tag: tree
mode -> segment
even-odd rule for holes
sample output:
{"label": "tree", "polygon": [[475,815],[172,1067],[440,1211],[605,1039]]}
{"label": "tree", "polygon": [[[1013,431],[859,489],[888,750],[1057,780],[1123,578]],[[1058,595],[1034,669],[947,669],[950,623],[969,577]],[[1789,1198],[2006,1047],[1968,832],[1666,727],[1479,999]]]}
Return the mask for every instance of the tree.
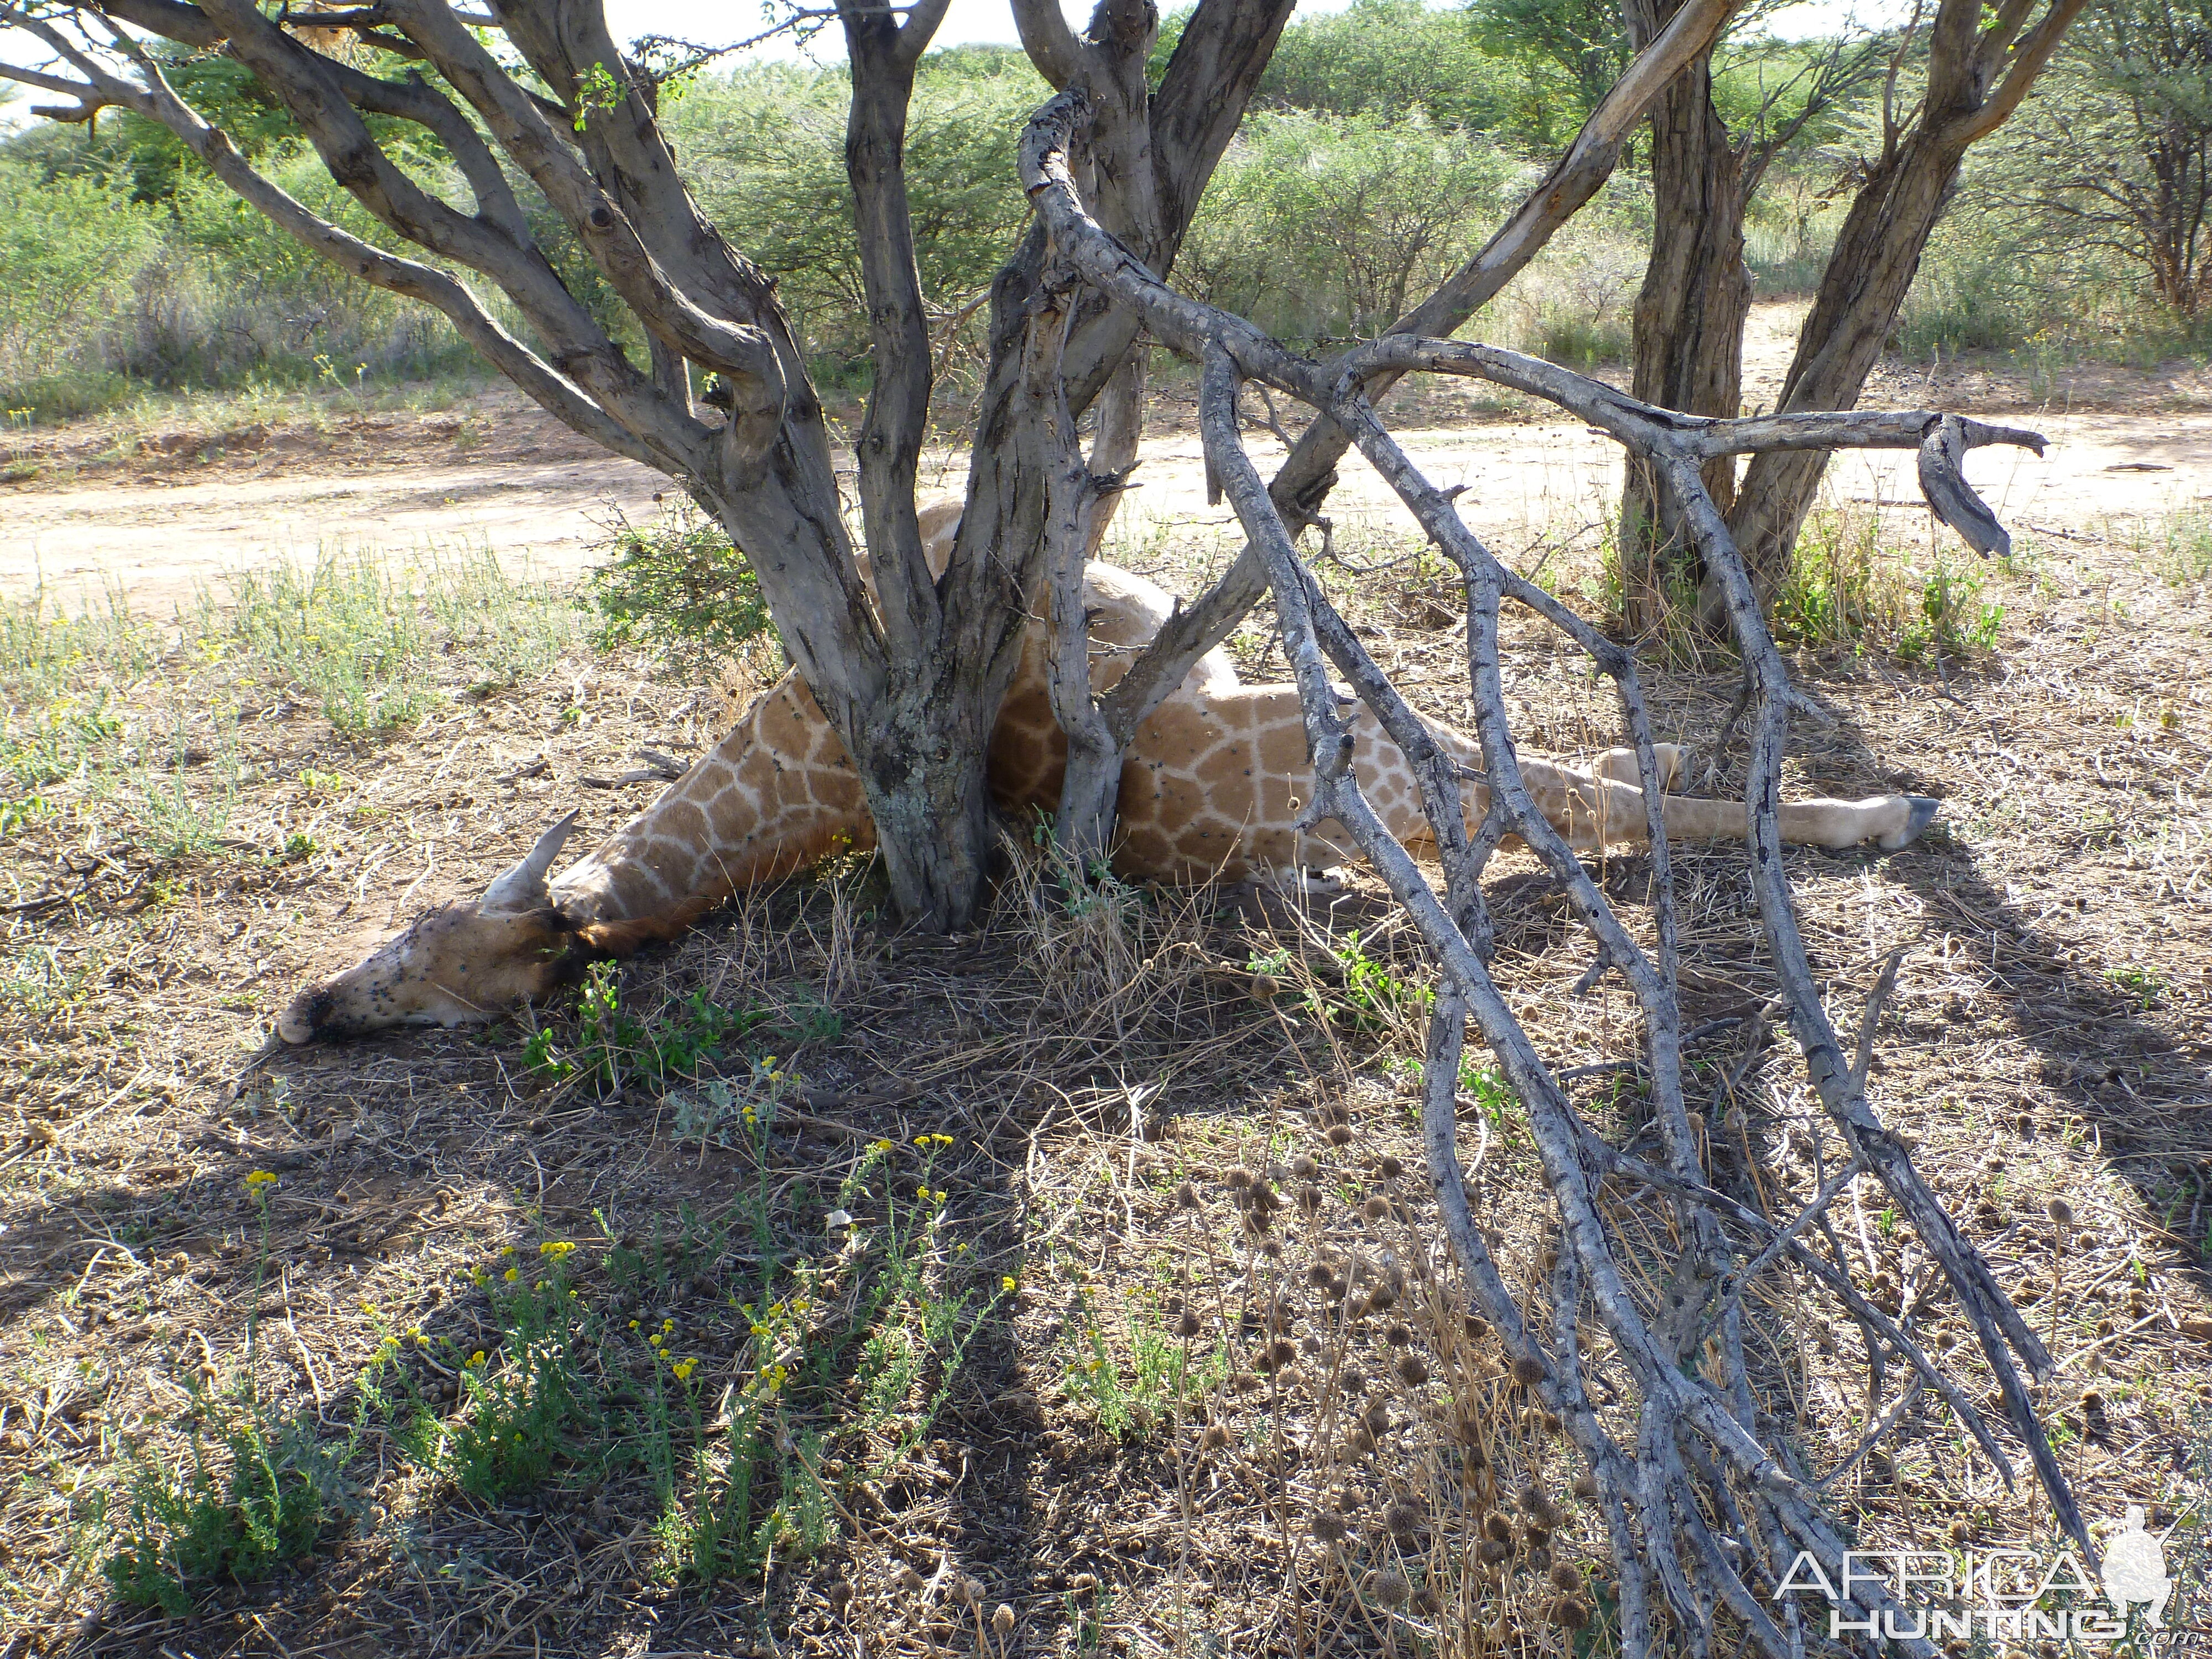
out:
{"label": "tree", "polygon": [[2212,241],[2206,232],[2212,207],[2212,6],[2204,0],[2095,0],[2076,25],[2076,46],[2053,70],[2054,83],[2038,101],[1996,167],[1992,192],[1997,200],[2036,210],[2055,236],[2075,250],[2088,247],[2112,252],[2147,273],[2151,295],[2179,318],[2193,320],[2212,307]]}
{"label": "tree", "polygon": [[[2050,1357],[1865,1100],[1869,1033],[1847,1066],[1796,926],[1779,845],[1779,778],[1793,690],[1703,471],[1724,457],[1862,446],[1913,448],[1936,510],[1975,538],[1995,526],[1958,471],[1966,448],[2039,438],[1922,412],[1711,420],[1672,414],[1537,360],[1443,338],[1498,293],[1596,191],[1660,94],[1709,48],[1731,0],[1686,0],[1599,99],[1571,147],[1480,250],[1382,334],[1319,364],[1164,281],[1289,9],[1288,0],[1201,0],[1153,92],[1146,74],[1158,21],[1144,0],[1105,0],[1079,40],[1051,0],[1017,6],[1024,48],[1055,92],[1023,131],[1018,175],[1035,217],[993,283],[988,350],[963,517],[945,575],[933,580],[920,549],[915,488],[933,370],[906,179],[907,115],[916,64],[945,7],[838,0],[852,70],[844,154],[875,375],[857,444],[859,507],[877,602],[859,580],[820,405],[774,285],[697,210],[659,118],[662,82],[612,41],[596,0],[500,5],[481,34],[442,0],[401,0],[307,17],[308,36],[246,0],[0,0],[0,21],[52,54],[0,72],[69,98],[62,119],[119,106],[161,123],[231,191],[356,276],[441,310],[495,367],[576,429],[677,477],[747,554],[780,633],[860,770],[896,896],[910,915],[947,927],[973,914],[982,879],[986,744],[1033,604],[1048,612],[1051,698],[1070,750],[1056,831],[1078,872],[1107,848],[1121,760],[1137,724],[1261,598],[1272,596],[1297,677],[1316,787],[1310,817],[1342,826],[1376,866],[1431,951],[1438,975],[1423,1091],[1430,1176],[1459,1278],[1449,1292],[1497,1328],[1518,1382],[1559,1417],[1589,1476],[1613,1544],[1621,1651],[1635,1659],[1723,1615],[1768,1659],[1803,1653],[1805,1629],[1764,1598],[1799,1548],[1832,1562],[1844,1547],[1790,1451],[1759,1426],[1744,1328],[1760,1316],[1750,1280],[1771,1271],[1838,1302],[1863,1328],[1877,1395],[1889,1361],[1939,1394],[2000,1468],[2005,1458],[1976,1404],[1801,1231],[1860,1175],[1875,1180],[1941,1271],[2064,1527],[2087,1551],[2087,1534],[2019,1376],[2051,1374]],[[1789,1230],[1709,1186],[1686,1103],[1674,902],[1656,758],[1632,656],[1484,548],[1380,424],[1373,401],[1407,373],[1471,374],[1549,401],[1616,436],[1656,476],[1723,592],[1756,698],[1745,818],[1765,940],[1811,1085],[1848,1148],[1849,1165]],[[1136,448],[1140,340],[1176,350],[1200,368],[1205,454],[1249,539],[1228,572],[1094,696],[1081,599],[1085,562]],[[1356,444],[1465,578],[1469,682],[1489,805],[1468,822],[1463,775],[1334,610],[1292,544]],[[1505,600],[1531,607],[1616,680],[1637,755],[1656,915],[1656,943],[1626,927],[1530,793],[1503,697],[1497,626]],[[1581,1115],[1514,1017],[1492,972],[1482,868],[1508,833],[1534,849],[1644,1013],[1641,1061],[1661,1140],[1646,1158]],[[1557,1247],[1539,1293],[1516,1300],[1471,1219],[1455,1139],[1461,1051],[1472,1018],[1523,1103],[1556,1207]],[[133,29],[234,59],[280,101],[326,169],[406,253],[349,233],[279,190],[176,91]],[[1446,880],[1439,893],[1360,796],[1333,667],[1413,763]],[[1238,391],[1254,380],[1316,412],[1274,480],[1263,483],[1241,444]],[[571,291],[525,209],[530,193],[574,240],[618,313],[612,326]],[[374,117],[429,133],[450,166],[401,159],[369,126]],[[522,317],[526,337],[504,329],[454,270],[495,283]],[[1088,458],[1075,441],[1077,415],[1097,404],[1099,435]],[[1678,1260],[1652,1283],[1651,1239],[1675,1240]],[[1869,1617],[1895,1609],[1862,1583],[1845,1594]],[[714,376],[708,416],[692,395],[694,369]]]}
{"label": "tree", "polygon": [[[1778,413],[1848,409],[1854,404],[1898,315],[1931,234],[1954,195],[1965,155],[2019,110],[2087,0],[1940,0],[1920,60],[1914,62],[1919,12],[1893,50],[1881,101],[1879,150],[1861,161],[1861,181],[1844,221],[1778,398]],[[1775,452],[1753,457],[1727,518],[1762,595],[1769,600],[1785,574],[1826,462],[1820,452]],[[1700,611],[1711,626],[1720,627],[1727,612],[1717,575],[1708,569],[1701,585]],[[1909,106],[1900,100],[1917,86]]]}

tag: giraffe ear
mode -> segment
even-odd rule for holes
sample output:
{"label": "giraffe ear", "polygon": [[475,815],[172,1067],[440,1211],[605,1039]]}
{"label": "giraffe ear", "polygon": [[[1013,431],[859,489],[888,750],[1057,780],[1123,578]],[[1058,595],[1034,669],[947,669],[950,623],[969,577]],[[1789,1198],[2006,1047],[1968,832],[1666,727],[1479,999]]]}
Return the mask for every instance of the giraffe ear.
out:
{"label": "giraffe ear", "polygon": [[547,874],[574,827],[577,813],[573,811],[547,829],[524,859],[495,879],[486,890],[480,908],[487,913],[526,914],[544,908],[548,902]]}

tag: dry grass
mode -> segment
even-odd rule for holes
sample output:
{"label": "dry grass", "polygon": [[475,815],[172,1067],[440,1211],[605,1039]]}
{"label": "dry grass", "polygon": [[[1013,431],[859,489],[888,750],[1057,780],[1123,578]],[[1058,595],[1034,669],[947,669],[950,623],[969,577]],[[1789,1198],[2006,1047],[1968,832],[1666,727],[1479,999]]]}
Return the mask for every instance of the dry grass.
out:
{"label": "dry grass", "polygon": [[[1455,1295],[1428,1206],[1408,1079],[1419,1051],[1419,963],[1359,878],[1334,902],[1110,890],[1072,907],[1018,837],[990,921],[959,940],[899,933],[860,868],[748,899],[536,1022],[271,1054],[260,1046],[275,1003],[395,917],[479,886],[547,816],[578,803],[599,830],[643,802],[575,787],[646,745],[683,753],[710,737],[710,699],[578,648],[487,692],[462,651],[422,650],[408,726],[350,739],[258,661],[195,662],[182,635],[50,670],[88,698],[104,674],[122,725],[14,801],[0,854],[8,929],[0,1030],[0,1653],[1607,1653],[1605,1549],[1567,1450]],[[2212,1222],[2205,596],[2127,548],[2083,541],[1989,575],[2003,614],[1994,653],[1804,656],[1803,683],[1837,723],[1801,731],[1797,787],[1844,795],[1899,787],[1946,797],[1943,829],[1905,854],[1797,855],[1807,938],[1846,1022],[1893,948],[1911,947],[1881,1030],[1873,1096],[2061,1358],[2041,1402],[2090,1514],[2200,1522],[2212,1378],[2204,1251]],[[270,1418],[356,1447],[315,1550],[269,1579],[200,1586],[182,1620],[112,1601],[100,1574],[135,1443],[173,1468],[191,1398],[240,1376],[255,1309],[257,1401]],[[1686,983],[1713,1178],[1769,1214],[1792,1211],[1838,1149],[1762,1019],[1770,990],[1739,851],[1681,853]],[[514,1294],[468,1276],[547,1240],[580,1244],[563,1270],[590,1331],[566,1351],[605,1411],[537,1484],[471,1498],[436,1437],[486,1418],[472,1376],[519,1375]],[[1630,1003],[1610,982],[1572,998],[1587,954],[1535,866],[1506,856],[1494,880],[1501,975],[1524,1022],[1610,1128],[1641,1122]],[[1921,1544],[2049,1536],[2032,1490],[2008,1492],[1925,1405],[1832,1489],[1860,1538]],[[1760,1401],[1816,1471],[1847,1456],[1867,1426],[1860,1334],[1809,1324],[1778,1274],[1758,1310]],[[787,1506],[765,1571],[702,1584],[683,1570],[760,1366],[787,1354],[795,1378],[758,1414],[765,1492]],[[1546,1202],[1512,1107],[1475,1065],[1465,1079],[1462,1155],[1510,1283],[1544,1274]],[[1382,663],[1441,715],[1457,712],[1449,623],[1403,569],[1343,582]],[[1532,747],[1583,754],[1612,738],[1601,695],[1534,631],[1509,640],[1508,682]],[[763,1023],[670,1076],[592,1063],[617,1017],[678,1031],[702,1005]],[[1926,1268],[1866,1195],[1836,1217],[1841,1249],[1901,1311],[1926,1292]],[[1670,677],[1652,689],[1662,736],[1709,740],[1732,689],[1726,678]],[[226,755],[222,832],[166,849],[142,802],[211,794]],[[52,696],[16,669],[9,732],[30,732]],[[676,1384],[642,1343],[665,1320],[696,1371]],[[1606,878],[1632,917],[1646,866],[1620,859]],[[264,1271],[251,1170],[274,1171]],[[918,1360],[896,1398],[870,1339]],[[664,1442],[637,1426],[654,1387],[673,1405]],[[718,1079],[765,1127],[702,1107]],[[817,1474],[828,1522],[808,1538],[806,1470]],[[1647,1231],[1638,1260],[1663,1271],[1671,1241]]]}

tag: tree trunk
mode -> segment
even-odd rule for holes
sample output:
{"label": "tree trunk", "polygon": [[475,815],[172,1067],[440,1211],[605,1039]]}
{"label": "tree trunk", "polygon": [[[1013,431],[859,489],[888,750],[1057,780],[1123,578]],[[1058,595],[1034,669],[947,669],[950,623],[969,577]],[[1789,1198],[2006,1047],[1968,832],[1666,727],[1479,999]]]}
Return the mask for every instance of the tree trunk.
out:
{"label": "tree trunk", "polygon": [[[1872,172],[1856,198],[1838,239],[1777,404],[1777,413],[1850,409],[1880,357],[1931,234],[1955,188],[1966,144],[1924,130],[1912,133]],[[1827,459],[1824,452],[1768,452],[1753,458],[1729,517],[1729,528],[1746,559],[1762,605],[1768,605],[1790,570],[1797,533],[1817,490]],[[1709,577],[1700,594],[1700,613],[1711,625],[1725,626],[1724,597]]]}
{"label": "tree trunk", "polygon": [[866,759],[859,765],[888,880],[901,915],[910,922],[939,932],[961,932],[972,925],[983,896],[994,848],[986,757],[1000,699],[973,675],[958,673],[951,653],[939,652],[932,680],[886,702]]}
{"label": "tree trunk", "polygon": [[[1651,112],[1655,220],[1650,258],[1633,316],[1633,395],[1647,402],[1688,413],[1733,418],[1741,412],[1741,351],[1752,288],[1744,260],[1742,161],[1712,102],[1710,53],[1699,55],[1662,93]],[[1669,607],[1669,592],[1694,584],[1699,574],[1691,540],[1673,520],[1647,468],[1632,460],[1626,472],[1619,541],[1625,617],[1632,633],[1642,635],[1659,624]],[[1679,5],[1638,0],[1629,8],[1636,46],[1655,37]],[[1732,503],[1735,483],[1734,459],[1720,457],[1705,468],[1705,486],[1724,513]]]}

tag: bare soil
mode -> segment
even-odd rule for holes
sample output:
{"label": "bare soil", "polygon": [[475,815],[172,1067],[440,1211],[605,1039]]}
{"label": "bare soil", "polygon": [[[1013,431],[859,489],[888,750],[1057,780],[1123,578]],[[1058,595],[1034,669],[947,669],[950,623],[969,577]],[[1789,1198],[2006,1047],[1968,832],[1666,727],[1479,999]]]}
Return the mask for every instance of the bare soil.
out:
{"label": "bare soil", "polygon": [[[647,518],[672,488],[665,477],[599,449],[505,386],[472,392],[432,413],[379,412],[341,397],[319,399],[310,418],[100,420],[28,438],[1,458],[0,542],[0,593],[124,591],[139,608],[163,611],[244,566],[366,548],[391,552],[487,546],[518,568],[569,577],[586,566],[614,518]],[[2182,362],[2147,372],[2084,362],[2033,374],[2009,358],[1983,355],[1930,368],[1890,362],[1873,377],[1865,405],[1943,408],[2018,420],[2050,437],[2048,454],[1983,450],[1970,460],[1968,474],[2014,529],[2075,531],[2161,519],[2212,501],[2212,371]],[[1620,483],[1617,447],[1522,399],[1462,386],[1408,383],[1391,401],[1392,424],[1437,482],[1468,486],[1461,505],[1478,531],[1510,546],[1567,526],[1600,524]],[[1226,510],[1206,512],[1191,401],[1165,384],[1132,517],[1225,527]],[[1786,300],[1755,307],[1746,338],[1746,404],[1767,407],[1778,392],[1805,307]],[[1413,525],[1378,478],[1356,456],[1347,459],[1331,511],[1344,524],[1375,533],[1408,534]],[[1831,490],[1847,502],[1917,501],[1908,456],[1849,457],[1832,470]],[[951,494],[962,482],[957,449],[935,459],[937,488]]]}
{"label": "bare soil", "polygon": [[[701,994],[718,1006],[828,1005],[837,1028],[787,1049],[807,1090],[754,1139],[714,1145],[678,1132],[687,1082],[611,1081],[535,1070],[511,1023],[272,1050],[268,1026],[293,989],[430,903],[479,891],[538,824],[574,805],[595,835],[649,796],[590,787],[644,747],[687,753],[712,739],[714,701],[647,661],[580,650],[526,683],[471,694],[466,663],[426,668],[447,699],[417,726],[352,743],[297,701],[272,700],[241,727],[247,779],[224,847],[191,858],[88,836],[67,808],[0,835],[0,930],[9,969],[67,994],[0,1007],[0,1654],[1531,1654],[1575,1652],[1534,1551],[1589,1575],[1602,1605],[1601,1528],[1569,1495],[1570,1461],[1502,1375],[1494,1341],[1431,1300],[1433,1222],[1401,1079],[1419,1049],[1418,964],[1373,891],[1304,915],[1235,895],[1136,895],[1113,926],[1047,909],[1009,882],[988,924],[959,940],[901,935],[862,871],[793,884],[623,967],[623,1006],[656,1019]],[[1975,462],[2034,556],[1987,574],[1993,648],[1805,652],[1798,670],[1833,725],[1804,724],[1793,788],[1861,795],[1892,788],[1942,797],[1939,828],[1898,854],[1796,853],[1790,861],[1814,963],[1850,1028],[1887,954],[1907,948],[1876,1050],[1874,1106],[1917,1139],[1916,1158],[2059,1360],[2036,1393],[2099,1524],[2142,1504],[2182,1571],[2179,1655],[2210,1627],[2202,1540],[2212,1455],[2212,592],[2174,580],[2138,521],[2187,507],[2212,465],[2202,417],[2056,417],[2050,461]],[[574,1283],[624,1355],[623,1321],[667,1321],[696,1358],[703,1412],[751,1372],[746,1317],[764,1261],[825,1261],[838,1185],[879,1139],[896,1148],[852,1206],[862,1221],[944,1193],[939,1283],[998,1301],[957,1369],[873,1419],[836,1391],[790,1430],[837,1424],[834,1541],[813,1559],[705,1587],[679,1578],[650,1480],[556,1474],[534,1491],[481,1501],[411,1462],[398,1427],[372,1415],[347,1509],[316,1549],[285,1571],[163,1617],[115,1602],[97,1572],[126,1446],[174,1438],[195,1385],[229,1373],[258,1307],[260,1385],[283,1410],[336,1434],[386,1333],[425,1333],[395,1364],[447,1415],[457,1355],[498,1346],[492,1304],[468,1277],[544,1240],[580,1240]],[[162,461],[158,482],[134,464],[4,495],[13,577],[27,523],[43,558],[159,605],[236,561],[303,549],[339,530],[402,550],[408,511],[424,536],[494,535],[534,561],[580,558],[591,501],[650,507],[650,482],[486,399],[493,436],[339,423],[335,449]],[[1779,1218],[1838,1149],[1761,1021],[1770,984],[1742,855],[1678,849],[1713,1179]],[[1923,1401],[1832,1492],[1863,1540],[1937,1547],[2049,1541],[2048,1511],[2022,1483],[2008,1490]],[[1564,527],[1601,502],[1608,464],[1577,429],[1431,422],[1413,438],[1462,500],[1553,561],[1561,592],[1589,574]],[[1636,1053],[1633,1008],[1612,983],[1571,994],[1588,962],[1560,896],[1522,861],[1498,866],[1498,974],[1559,1067],[1606,1066]],[[1869,1399],[1862,1339],[1778,1277],[1759,1309],[1762,1402],[1816,1473],[1840,1462],[1893,1397]],[[1406,569],[1345,580],[1377,657],[1437,714],[1457,714],[1451,613]],[[1194,450],[1170,435],[1147,455],[1147,492],[1119,533],[1129,561],[1189,586],[1227,535],[1190,477]],[[1535,750],[1585,755],[1613,740],[1608,701],[1551,637],[1516,624],[1510,690]],[[1545,1206],[1525,1138],[1470,1096],[1461,1128],[1515,1283],[1534,1283]],[[1837,1249],[1939,1340],[1958,1326],[1877,1190],[1838,1208]],[[1294,1208],[1266,1236],[1241,1230],[1230,1178],[1322,1164],[1311,1218]],[[1655,673],[1664,734],[1709,744],[1734,686],[1726,673]],[[1311,1266],[1395,1258],[1411,1286],[1396,1310],[1346,1319]],[[1145,1395],[1142,1355],[1195,1316],[1190,1399]],[[1633,1125],[1620,1071],[1578,1084],[1597,1121]],[[1264,1378],[1264,1311],[1280,1304],[1298,1355]],[[1518,1553],[1493,1577],[1471,1552],[1494,1513]],[[544,1012],[556,1053],[592,1040],[573,1002]],[[1638,916],[1647,866],[1611,861],[1616,903]],[[258,1210],[242,1178],[278,1175],[264,1271]],[[1515,1496],[1531,1484],[1561,1511],[1547,1545]],[[616,1245],[677,1264],[641,1284],[616,1273]],[[1378,963],[1401,993],[1359,1001],[1347,963]],[[1924,545],[1924,514],[1876,508],[1893,542]],[[447,508],[428,478],[472,479],[483,493]],[[1740,783],[1741,750],[1715,757],[1701,788]],[[1316,1510],[1340,1499],[1342,1542],[1317,1539]],[[866,1474],[913,1425],[920,1437],[882,1479]],[[1332,1145],[1315,1121],[1340,1106],[1355,1132]],[[1353,1416],[1379,1406],[1383,1427],[1359,1445]]]}

